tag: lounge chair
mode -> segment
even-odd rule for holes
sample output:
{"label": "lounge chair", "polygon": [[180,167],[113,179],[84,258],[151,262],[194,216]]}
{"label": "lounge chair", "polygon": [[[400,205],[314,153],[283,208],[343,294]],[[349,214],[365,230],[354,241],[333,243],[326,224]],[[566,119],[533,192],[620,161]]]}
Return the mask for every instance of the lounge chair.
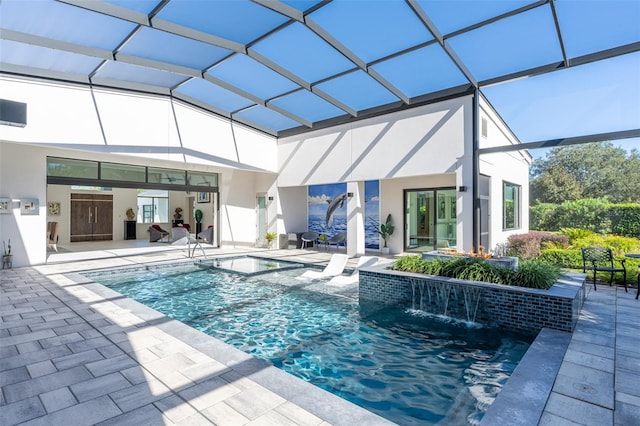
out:
{"label": "lounge chair", "polygon": [[169,237],[169,232],[163,229],[157,224],[153,224],[148,228],[149,236],[149,242],[168,242],[167,238]]}
{"label": "lounge chair", "polygon": [[360,268],[365,267],[374,266],[378,261],[378,257],[374,256],[363,256],[359,258],[357,266],[351,274],[347,276],[343,275],[339,275],[334,277],[328,281],[327,285],[343,285],[354,284],[359,282],[359,272]]}
{"label": "lounge chair", "polygon": [[329,262],[326,266],[322,271],[307,271],[297,278],[305,280],[308,279],[316,279],[333,277],[342,274],[346,265],[348,258],[347,254],[333,254]]}
{"label": "lounge chair", "polygon": [[337,251],[339,248],[341,244],[345,249],[346,251],[346,233],[338,233],[330,238],[327,243],[329,249],[333,246],[335,246]]}
{"label": "lounge chair", "polygon": [[190,236],[189,229],[181,226],[177,226],[172,228],[171,233],[171,239],[170,243],[173,245],[184,245],[190,243]]}
{"label": "lounge chair", "polygon": [[213,244],[213,230],[214,232],[213,226],[209,226],[208,228],[204,230],[197,234],[197,237],[202,240],[206,243],[209,244]]}
{"label": "lounge chair", "polygon": [[301,248],[305,249],[304,248],[309,246],[309,245],[313,246],[313,245],[319,237],[319,233],[311,231],[308,232],[306,232],[301,236],[302,244]]}

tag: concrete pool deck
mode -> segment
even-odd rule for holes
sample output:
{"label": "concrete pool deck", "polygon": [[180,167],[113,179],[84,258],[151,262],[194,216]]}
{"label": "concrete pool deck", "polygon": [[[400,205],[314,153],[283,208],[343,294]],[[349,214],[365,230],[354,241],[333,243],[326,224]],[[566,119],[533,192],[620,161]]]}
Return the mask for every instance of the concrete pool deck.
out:
{"label": "concrete pool deck", "polygon": [[[0,421],[3,425],[136,424],[361,425],[389,424],[384,419],[275,368],[178,322],[169,319],[78,274],[98,269],[188,260],[184,250],[160,246],[148,248],[113,248],[103,245],[101,249],[51,254],[46,265],[0,271]],[[579,425],[633,425],[640,415],[640,303],[622,289],[599,286],[597,293],[590,290],[577,326],[549,386],[548,398],[530,408],[521,398],[519,405],[538,413],[538,417],[529,416],[516,424],[511,416],[508,424]],[[237,248],[208,249],[208,257],[239,254],[260,254],[321,265],[327,262],[331,253],[312,250],[268,250]],[[482,424],[504,424],[497,421],[515,408],[504,391],[494,405],[509,406],[508,410],[489,410]],[[526,384],[528,368],[523,367],[522,379]],[[350,259],[348,266],[353,267],[358,260]]]}

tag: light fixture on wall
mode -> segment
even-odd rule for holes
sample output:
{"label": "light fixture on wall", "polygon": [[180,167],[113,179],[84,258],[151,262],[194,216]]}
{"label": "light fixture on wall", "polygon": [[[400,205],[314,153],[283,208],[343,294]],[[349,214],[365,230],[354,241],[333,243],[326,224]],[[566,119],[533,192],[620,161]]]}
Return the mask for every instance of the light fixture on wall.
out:
{"label": "light fixture on wall", "polygon": [[459,186],[458,191],[461,192],[466,192],[467,190],[467,186]]}
{"label": "light fixture on wall", "polygon": [[274,199],[274,197],[272,196],[268,196],[268,201],[273,201]]}
{"label": "light fixture on wall", "polygon": [[352,198],[354,195],[354,193],[352,192],[348,192],[347,195],[348,198]]}

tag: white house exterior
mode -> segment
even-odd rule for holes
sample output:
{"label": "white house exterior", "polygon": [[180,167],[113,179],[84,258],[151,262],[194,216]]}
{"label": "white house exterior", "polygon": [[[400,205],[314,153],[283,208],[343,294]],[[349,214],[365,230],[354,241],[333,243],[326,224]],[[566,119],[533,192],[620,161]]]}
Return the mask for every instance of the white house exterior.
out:
{"label": "white house exterior", "polygon": [[[194,207],[204,211],[204,224],[215,226],[217,244],[251,246],[262,243],[264,230],[282,234],[305,230],[307,226],[307,189],[309,185],[344,183],[353,196],[347,199],[348,222],[348,254],[353,257],[364,253],[363,185],[365,181],[378,180],[380,189],[380,216],[392,213],[397,231],[389,241],[391,253],[397,254],[406,251],[411,225],[405,222],[405,195],[407,190],[446,188],[453,196],[448,199],[453,211],[446,214],[455,224],[455,249],[467,251],[474,248],[474,154],[474,98],[467,96],[279,139],[165,96],[138,94],[33,79],[29,80],[0,75],[0,90],[3,99],[27,103],[28,122],[25,127],[0,125],[0,198],[10,200],[8,212],[0,215],[0,241],[12,240],[14,267],[42,264],[47,262],[46,222],[54,220],[60,224],[59,245],[70,244],[70,193],[91,191],[73,189],[67,185],[47,185],[47,157],[53,157],[155,167],[218,174],[218,185],[210,203],[197,204],[194,193],[171,191],[169,195],[170,214],[177,206],[190,213]],[[528,231],[528,174],[531,158],[524,150],[480,156],[478,170],[488,184],[481,204],[489,250],[513,233]],[[477,123],[479,148],[519,143],[486,101],[480,98]],[[113,240],[124,240],[125,211],[136,206],[137,189],[113,187],[108,193],[113,195]],[[517,188],[517,226],[504,226],[503,190],[505,183]],[[38,214],[21,214],[20,202],[27,199],[38,200]],[[136,239],[147,240],[148,223],[137,223]],[[47,209],[47,202],[60,202],[60,215],[51,216]]]}

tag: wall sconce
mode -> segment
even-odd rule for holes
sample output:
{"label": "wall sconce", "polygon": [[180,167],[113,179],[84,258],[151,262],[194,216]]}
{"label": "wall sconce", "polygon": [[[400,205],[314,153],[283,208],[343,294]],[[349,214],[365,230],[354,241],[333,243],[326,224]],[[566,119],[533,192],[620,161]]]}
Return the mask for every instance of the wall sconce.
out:
{"label": "wall sconce", "polygon": [[352,192],[348,192],[347,195],[348,198],[352,198],[354,195],[354,193]]}
{"label": "wall sconce", "polygon": [[466,192],[467,190],[467,186],[459,186],[458,191],[461,192]]}
{"label": "wall sconce", "polygon": [[268,201],[273,201],[274,199],[274,197],[272,196],[268,196]]}

